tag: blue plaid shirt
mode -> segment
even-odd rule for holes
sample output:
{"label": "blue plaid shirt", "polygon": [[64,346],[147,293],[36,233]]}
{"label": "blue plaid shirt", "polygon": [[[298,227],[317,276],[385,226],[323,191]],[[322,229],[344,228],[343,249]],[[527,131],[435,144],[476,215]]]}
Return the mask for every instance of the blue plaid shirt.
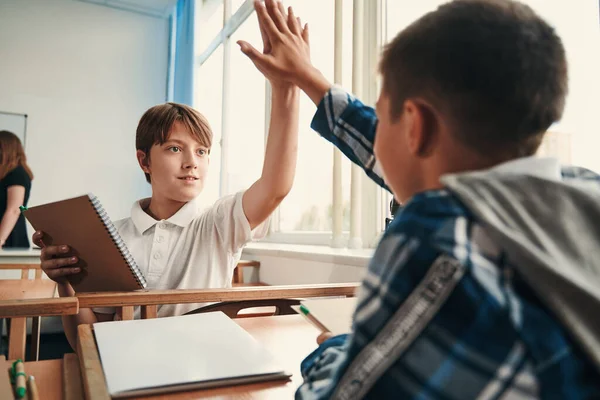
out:
{"label": "blue plaid shirt", "polygon": [[[600,375],[561,326],[508,264],[503,250],[491,241],[482,227],[459,201],[445,189],[417,194],[403,208],[384,234],[371,262],[361,287],[351,335],[336,336],[328,340],[304,360],[301,367],[304,382],[296,393],[296,399],[354,398],[366,383],[358,372],[367,361],[362,356],[372,350],[373,343],[384,335],[392,335],[400,330],[384,332],[394,315],[403,307],[409,311],[402,319],[409,324],[427,307],[414,306],[414,298],[427,297],[421,285],[439,265],[440,258],[449,258],[458,271],[448,291],[441,284],[432,288],[448,292],[425,326],[404,344],[405,348],[395,357],[380,348],[378,358],[363,370],[386,367],[376,381],[369,383],[364,397],[375,399],[393,398],[408,399],[489,399],[506,398],[583,399],[600,398]],[[375,182],[385,187],[373,154],[373,145],[377,122],[374,110],[335,86],[322,99],[311,126],[362,168]],[[597,175],[582,170],[564,170],[563,177],[597,179]]]}

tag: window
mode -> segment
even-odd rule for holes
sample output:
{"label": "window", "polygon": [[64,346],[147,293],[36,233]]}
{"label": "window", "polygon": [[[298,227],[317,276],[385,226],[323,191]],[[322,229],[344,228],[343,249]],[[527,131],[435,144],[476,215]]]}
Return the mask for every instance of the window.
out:
{"label": "window", "polygon": [[[207,187],[211,202],[217,197],[245,189],[260,176],[264,155],[264,148],[270,108],[268,86],[260,73],[240,51],[234,41],[242,38],[260,49],[262,45],[258,25],[251,2],[240,0],[202,0],[197,7],[197,31],[196,50],[198,57],[195,104],[207,117],[215,133],[215,138],[211,158],[211,173]],[[342,214],[341,227],[343,232],[350,231],[351,163],[344,157],[334,166],[334,147],[311,129],[310,124],[317,107],[302,93],[300,108],[299,152],[296,177],[293,189],[276,212],[272,220],[270,240],[299,243],[330,245],[332,238],[332,217],[335,208]],[[309,23],[311,36],[311,59],[330,81],[334,82],[335,34],[335,6],[339,3],[342,19],[341,76],[336,80],[348,90],[352,90],[353,50],[353,1],[325,2],[319,0],[284,1],[285,6],[292,5],[303,21]],[[359,208],[354,217],[370,221],[380,217],[379,202],[373,201],[368,208]],[[342,198],[334,204],[333,185],[334,169],[341,174],[340,186]],[[363,80],[372,80],[375,74],[374,68],[363,68],[369,72]],[[369,24],[370,29],[381,26],[378,22]],[[344,244],[348,242],[347,234],[340,236]],[[371,237],[365,244],[373,242]]]}
{"label": "window", "polygon": [[562,120],[550,128],[540,153],[559,157],[564,163],[583,166],[600,173],[600,158],[598,157],[600,124],[597,115],[600,92],[600,56],[599,5],[597,1],[582,1],[569,3],[556,1],[523,0],[556,29],[563,42],[566,52],[569,71],[569,91]]}
{"label": "window", "polygon": [[229,98],[227,102],[226,120],[227,134],[226,148],[228,164],[222,171],[228,175],[226,179],[227,185],[223,194],[230,194],[246,189],[260,177],[263,161],[265,142],[265,81],[262,75],[253,64],[239,49],[235,42],[243,38],[257,48],[261,48],[261,38],[256,17],[253,15],[244,22],[231,38],[231,46],[229,85]]}
{"label": "window", "polygon": [[219,198],[221,153],[222,103],[223,73],[223,47],[221,44],[214,52],[198,69],[196,74],[194,96],[194,107],[205,116],[209,123],[213,132],[213,144],[211,150],[209,171],[203,192],[202,199],[207,205],[213,203]]}
{"label": "window", "polygon": [[[308,232],[313,231],[331,232],[332,192],[332,169],[333,165],[332,146],[310,128],[310,122],[317,108],[307,96],[302,95],[300,109],[299,151],[296,177],[292,190],[281,206],[279,212],[279,224],[272,229],[276,231],[287,232],[301,231]],[[284,1],[285,6],[292,5],[296,13],[302,17],[304,22],[308,22],[311,36],[311,59],[313,63],[329,80],[333,81],[334,60],[332,56],[334,47],[334,27],[332,23],[334,16],[334,1],[325,2],[318,0],[305,0],[301,2]]]}
{"label": "window", "polygon": [[208,45],[212,42],[223,27],[223,14],[224,6],[222,0],[200,0],[195,21],[195,46],[196,54],[202,54],[207,49]]}

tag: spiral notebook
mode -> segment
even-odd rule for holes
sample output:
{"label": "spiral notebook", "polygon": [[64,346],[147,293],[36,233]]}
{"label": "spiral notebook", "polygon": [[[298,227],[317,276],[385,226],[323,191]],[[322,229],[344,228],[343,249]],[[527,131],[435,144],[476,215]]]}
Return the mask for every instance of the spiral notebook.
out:
{"label": "spiral notebook", "polygon": [[82,268],[81,272],[68,278],[76,292],[117,291],[128,291],[146,288],[146,282],[144,277],[112,222],[97,197],[92,194],[86,195],[33,207],[23,211],[24,215],[35,229],[45,232],[44,245],[60,245],[65,244],[71,246],[71,252],[66,256],[77,256],[80,260],[74,265]]}

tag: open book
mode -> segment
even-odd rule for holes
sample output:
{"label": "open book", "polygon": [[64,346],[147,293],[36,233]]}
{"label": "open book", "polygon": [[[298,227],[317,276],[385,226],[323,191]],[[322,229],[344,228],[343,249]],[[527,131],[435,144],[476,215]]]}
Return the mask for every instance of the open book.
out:
{"label": "open book", "polygon": [[76,292],[115,291],[128,291],[146,288],[146,282],[136,263],[98,199],[91,194],[29,208],[23,211],[24,215],[35,229],[45,232],[44,245],[67,245],[71,246],[71,252],[64,256],[76,256],[80,259],[75,266],[83,268],[80,273],[70,277],[69,280]]}
{"label": "open book", "polygon": [[351,333],[352,327],[353,316],[357,303],[357,297],[349,298],[313,299],[301,301],[301,306],[292,306],[296,311],[304,316],[319,329],[324,332],[328,331],[335,335]]}
{"label": "open book", "polygon": [[213,312],[181,316],[142,320],[106,322],[94,324],[94,331],[102,366],[110,395],[114,398],[148,395],[185,390],[189,390],[273,380],[289,379],[291,375],[286,373],[261,344],[256,341],[250,334],[221,312]]}

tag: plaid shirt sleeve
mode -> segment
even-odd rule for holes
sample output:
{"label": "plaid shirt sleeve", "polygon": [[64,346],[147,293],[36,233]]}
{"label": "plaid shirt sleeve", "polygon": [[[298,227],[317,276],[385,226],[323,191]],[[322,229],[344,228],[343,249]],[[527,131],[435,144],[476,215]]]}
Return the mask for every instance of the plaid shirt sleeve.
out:
{"label": "plaid shirt sleeve", "polygon": [[353,162],[361,167],[371,179],[384,188],[389,190],[384,182],[379,164],[377,162],[373,153],[373,147],[377,125],[377,119],[374,109],[365,105],[360,101],[339,87],[335,86],[329,90],[321,101],[311,123],[311,127],[323,137],[337,147]]}
{"label": "plaid shirt sleeve", "polygon": [[[296,399],[356,399],[360,398],[447,399],[463,399],[474,398],[488,391],[491,399],[500,394],[510,394],[527,398],[535,397],[535,381],[531,378],[524,349],[504,310],[500,309],[481,286],[477,285],[467,273],[467,266],[442,250],[431,246],[430,237],[416,231],[423,228],[420,223],[400,219],[390,226],[377,249],[361,287],[351,335],[332,338],[325,342],[302,363],[303,382],[296,394]],[[432,279],[439,271],[439,260],[445,257],[449,259],[458,272],[448,285],[449,279]],[[431,311],[436,290],[443,295]],[[372,379],[368,374],[381,367],[381,375]],[[397,343],[390,345],[399,331],[405,336]],[[419,320],[430,311],[429,319]],[[492,338],[489,334],[489,329],[496,330]],[[361,393],[362,386],[366,386],[365,392]]]}

